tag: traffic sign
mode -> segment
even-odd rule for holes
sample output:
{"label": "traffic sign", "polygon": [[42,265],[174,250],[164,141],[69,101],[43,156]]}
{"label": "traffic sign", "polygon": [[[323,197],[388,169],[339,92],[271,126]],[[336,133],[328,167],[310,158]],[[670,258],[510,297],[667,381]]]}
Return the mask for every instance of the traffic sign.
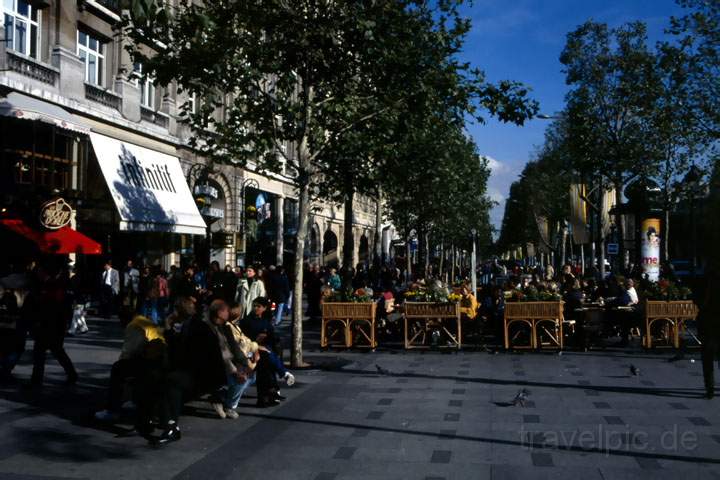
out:
{"label": "traffic sign", "polygon": [[619,252],[619,247],[618,243],[608,243],[607,246],[607,253],[610,255],[617,255]]}

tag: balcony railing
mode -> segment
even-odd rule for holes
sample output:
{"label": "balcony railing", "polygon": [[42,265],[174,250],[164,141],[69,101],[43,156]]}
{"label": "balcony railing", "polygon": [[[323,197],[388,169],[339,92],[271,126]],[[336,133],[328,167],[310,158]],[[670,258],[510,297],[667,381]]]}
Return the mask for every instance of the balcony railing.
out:
{"label": "balcony railing", "polygon": [[158,112],[146,107],[141,106],[141,119],[167,129],[169,125],[169,116],[162,112]]}
{"label": "balcony railing", "polygon": [[91,84],[85,82],[85,95],[86,99],[96,102],[111,108],[119,110],[121,106],[122,98],[118,95],[101,87]]}
{"label": "balcony railing", "polygon": [[59,70],[52,66],[44,64],[30,57],[18,53],[11,50],[6,50],[8,68],[11,70],[33,79],[50,85],[55,86],[59,76]]}

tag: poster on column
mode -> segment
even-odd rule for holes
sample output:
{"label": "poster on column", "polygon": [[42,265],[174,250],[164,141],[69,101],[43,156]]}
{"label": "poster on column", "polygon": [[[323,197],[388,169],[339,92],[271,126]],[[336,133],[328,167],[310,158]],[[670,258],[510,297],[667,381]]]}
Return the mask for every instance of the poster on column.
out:
{"label": "poster on column", "polygon": [[659,280],[660,268],[660,238],[659,234],[660,230],[660,219],[651,218],[643,220],[641,232],[642,250],[642,261],[643,273],[647,276],[648,280],[655,282]]}

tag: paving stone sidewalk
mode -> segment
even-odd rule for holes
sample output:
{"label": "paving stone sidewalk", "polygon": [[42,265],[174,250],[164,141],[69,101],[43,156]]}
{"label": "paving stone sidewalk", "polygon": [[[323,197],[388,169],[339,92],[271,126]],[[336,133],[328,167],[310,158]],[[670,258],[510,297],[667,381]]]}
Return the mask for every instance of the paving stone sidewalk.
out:
{"label": "paving stone sidewalk", "polygon": [[[691,475],[693,479],[720,479],[720,403],[703,399],[701,367],[694,354],[673,363],[669,354],[634,351],[551,354],[508,354],[381,351],[370,353],[308,353],[316,359],[340,356],[347,363],[342,369],[297,371],[298,385],[282,391],[289,398],[279,408],[255,409],[254,398],[243,399],[239,420],[216,420],[207,403],[193,403],[182,420],[183,440],[160,450],[149,448],[141,438],[122,436],[127,427],[107,427],[92,421],[92,412],[103,404],[109,367],[119,353],[121,331],[115,324],[94,320],[92,333],[67,340],[68,350],[82,376],[78,387],[64,387],[62,372],[49,358],[48,385],[39,393],[11,385],[0,387],[0,479],[159,479],[170,478],[205,479],[491,479],[668,479]],[[523,388],[530,392],[524,407],[511,405],[516,393]],[[29,354],[17,371],[21,381],[30,377]],[[641,377],[630,375],[630,363],[640,368]]]}

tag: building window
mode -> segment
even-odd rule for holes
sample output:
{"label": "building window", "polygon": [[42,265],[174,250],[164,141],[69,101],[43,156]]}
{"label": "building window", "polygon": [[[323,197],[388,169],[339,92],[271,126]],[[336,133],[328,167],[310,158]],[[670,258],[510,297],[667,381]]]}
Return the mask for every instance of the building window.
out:
{"label": "building window", "polygon": [[40,30],[39,25],[39,10],[24,0],[2,0],[2,11],[4,20],[5,38],[6,47],[20,53],[37,59],[39,56]]}
{"label": "building window", "polygon": [[143,77],[142,72],[142,65],[137,62],[134,66],[134,73],[136,84],[139,86],[141,95],[141,106],[154,110],[155,110],[155,99],[156,95],[155,93],[156,89],[152,78],[148,77]]}
{"label": "building window", "polygon": [[103,82],[104,60],[104,45],[101,40],[88,33],[78,30],[77,33],[77,54],[83,61],[85,65],[85,82],[102,87]]}

